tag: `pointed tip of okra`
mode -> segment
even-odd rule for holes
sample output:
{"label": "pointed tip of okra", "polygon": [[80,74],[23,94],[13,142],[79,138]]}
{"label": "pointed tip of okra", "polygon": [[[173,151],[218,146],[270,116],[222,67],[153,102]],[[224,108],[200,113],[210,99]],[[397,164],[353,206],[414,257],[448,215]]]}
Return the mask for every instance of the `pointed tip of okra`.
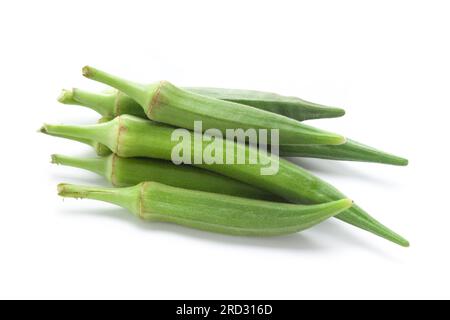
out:
{"label": "pointed tip of okra", "polygon": [[322,135],[320,142],[320,144],[331,145],[341,145],[346,143],[347,142],[347,138],[343,136],[337,134],[331,133],[327,134]]}
{"label": "pointed tip of okra", "polygon": [[329,108],[332,109],[330,116],[333,117],[341,117],[345,115],[346,113],[345,109],[341,108]]}
{"label": "pointed tip of okra", "polygon": [[344,116],[346,113],[345,109],[337,107],[332,107],[319,105],[320,109],[321,108],[323,109],[317,115],[317,117],[313,117],[313,119],[318,118],[336,118]]}
{"label": "pointed tip of okra", "polygon": [[396,163],[398,165],[403,166],[407,166],[409,164],[409,160],[405,158],[401,158],[399,157]]}
{"label": "pointed tip of okra", "polygon": [[80,186],[72,184],[65,183],[61,183],[57,185],[57,192],[59,196],[64,197],[72,198],[81,199],[85,197],[87,192],[86,189],[89,189],[89,187]]}
{"label": "pointed tip of okra", "polygon": [[333,136],[333,140],[335,143],[333,144],[338,145],[345,144],[347,140],[347,138],[343,136],[338,135],[334,135],[336,136]]}
{"label": "pointed tip of okra", "polygon": [[65,104],[71,104],[75,103],[75,102],[73,98],[73,90],[71,89],[62,89],[60,94],[57,99],[58,101],[59,102]]}
{"label": "pointed tip of okra", "polygon": [[347,209],[353,206],[354,202],[354,201],[348,198],[343,198],[345,199],[337,200],[342,203],[343,207],[345,207]]}

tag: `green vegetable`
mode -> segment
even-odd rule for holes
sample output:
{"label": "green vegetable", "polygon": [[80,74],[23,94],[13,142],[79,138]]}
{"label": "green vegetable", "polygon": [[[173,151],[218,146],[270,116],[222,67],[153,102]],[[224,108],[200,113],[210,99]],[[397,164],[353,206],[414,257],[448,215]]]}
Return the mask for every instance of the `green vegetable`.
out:
{"label": "green vegetable", "polygon": [[70,157],[62,155],[52,155],[52,163],[80,168],[94,172],[106,178],[113,186],[120,187],[134,186],[142,182],[152,181],[161,183],[176,187],[237,196],[256,199],[281,201],[281,199],[267,192],[228,177],[187,165],[175,165],[168,161],[156,159],[144,158],[123,158],[111,153],[109,156],[97,158],[88,158]]}
{"label": "green vegetable", "polygon": [[[345,198],[343,194],[332,186],[299,167],[283,159],[278,159],[263,152],[258,153],[259,160],[258,164],[238,164],[234,165],[214,164],[194,164],[199,167],[239,180],[277,195],[295,203],[315,204],[327,202]],[[172,128],[161,124],[127,115],[118,117],[107,123],[85,126],[51,125],[45,125],[44,130],[52,134],[58,134],[97,141],[106,145],[117,154],[122,157],[146,157],[170,160],[173,147],[177,145],[178,141],[171,141]],[[337,217],[342,220],[392,241],[403,246],[409,246],[408,241],[381,224],[356,205],[341,213]],[[231,144],[216,138],[223,147],[223,154],[233,153],[236,161],[236,156],[239,152],[244,151],[248,160],[250,152],[250,147],[238,143]],[[275,162],[279,167],[278,173],[274,175],[260,175],[265,163]],[[195,155],[194,143],[191,143],[191,157]],[[203,143],[202,152],[208,146]],[[197,139],[194,133],[192,139]]]}
{"label": "green vegetable", "polygon": [[342,144],[346,140],[341,136],[323,131],[303,124],[290,118],[252,107],[232,102],[211,98],[180,89],[168,82],[164,81],[148,85],[143,85],[124,80],[91,67],[83,67],[83,75],[91,79],[105,83],[123,92],[140,104],[148,118],[158,122],[189,129],[194,129],[194,121],[202,121],[203,130],[212,129],[218,129],[225,133],[227,129],[264,129],[268,128],[279,129],[280,144]]}
{"label": "green vegetable", "polygon": [[[306,101],[295,97],[289,97],[276,94],[251,90],[228,89],[216,88],[188,87],[182,89],[205,96],[237,103],[254,107],[263,110],[279,114],[294,119],[301,121],[312,119],[340,117],[346,113],[343,109],[325,106]],[[116,116],[124,114],[128,114],[146,118],[146,114],[141,106],[131,98],[117,90],[110,90],[100,93],[94,93],[74,88],[71,90],[64,90],[58,99],[61,102],[67,104],[75,104],[88,107],[96,111],[105,116]]]}
{"label": "green vegetable", "polygon": [[[297,157],[306,157],[339,160],[372,162],[396,165],[408,165],[408,160],[382,151],[352,140],[347,139],[346,143],[338,145],[279,145],[280,156]],[[78,89],[64,90],[59,99],[60,102],[68,104],[76,104],[88,107],[95,110],[103,115],[116,116],[123,114],[128,114],[146,118],[144,111],[136,102],[121,92],[113,89],[103,93],[93,93]],[[310,120],[314,111],[309,112],[306,108],[299,108],[288,109],[290,97],[281,97],[278,104],[277,95],[273,95],[269,93],[263,93],[251,91],[223,89],[201,88],[186,88],[187,90],[204,95],[226,100],[238,102],[250,105],[255,100],[254,107],[271,106],[264,109],[266,110],[301,120],[303,112]],[[317,108],[316,113],[322,117],[331,113],[332,108],[324,109],[323,113]]]}
{"label": "green vegetable", "polygon": [[404,166],[408,165],[408,160],[376,149],[353,140],[347,139],[346,143],[339,145],[288,145],[280,146],[280,155],[290,157],[306,157],[339,160],[355,161],[372,162]]}
{"label": "green vegetable", "polygon": [[124,188],[103,188],[60,184],[57,189],[60,196],[66,197],[94,199],[115,204],[127,209],[140,218],[147,220],[169,222],[208,231],[245,236],[270,236],[294,233],[311,227],[342,211],[351,207],[352,203],[350,199],[345,199],[318,205],[299,205],[283,203],[274,203],[266,201],[248,199],[199,191],[178,188],[154,182],[145,182],[136,186]]}

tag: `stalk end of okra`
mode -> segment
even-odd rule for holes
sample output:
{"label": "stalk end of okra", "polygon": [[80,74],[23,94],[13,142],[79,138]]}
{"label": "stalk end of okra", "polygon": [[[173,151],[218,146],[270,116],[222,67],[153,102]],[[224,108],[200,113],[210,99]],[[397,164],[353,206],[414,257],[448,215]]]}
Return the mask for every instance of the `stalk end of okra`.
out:
{"label": "stalk end of okra", "polygon": [[65,104],[75,104],[76,102],[73,98],[73,90],[71,89],[62,89],[60,94],[57,99],[58,101],[59,102]]}
{"label": "stalk end of okra", "polygon": [[93,74],[95,71],[95,69],[91,68],[92,67],[85,65],[82,69],[82,75],[87,78],[91,78]]}
{"label": "stalk end of okra", "polygon": [[44,125],[41,126],[37,131],[37,132],[41,133],[48,134],[45,123]]}
{"label": "stalk end of okra", "polygon": [[69,192],[71,191],[67,188],[68,184],[64,183],[61,183],[57,185],[57,189],[58,195],[63,197],[71,195],[73,195],[73,192]]}
{"label": "stalk end of okra", "polygon": [[57,154],[53,154],[51,155],[51,159],[50,163],[59,165],[60,164],[58,160],[58,156]]}

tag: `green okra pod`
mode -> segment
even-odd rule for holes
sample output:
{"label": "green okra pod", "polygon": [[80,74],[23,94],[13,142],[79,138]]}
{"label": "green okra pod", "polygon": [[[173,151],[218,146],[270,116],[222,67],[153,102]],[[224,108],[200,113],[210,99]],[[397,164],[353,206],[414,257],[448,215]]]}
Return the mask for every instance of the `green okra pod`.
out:
{"label": "green okra pod", "polygon": [[52,156],[52,163],[80,168],[86,170],[99,174],[109,181],[114,187],[125,187],[137,185],[142,182],[151,181],[157,182],[176,187],[182,188],[237,196],[249,198],[276,201],[280,201],[282,199],[270,193],[228,177],[188,165],[176,165],[169,161],[157,159],[145,158],[123,158],[113,154],[107,156],[96,158],[85,158],[64,156],[56,154]]}
{"label": "green okra pod", "polygon": [[[255,164],[209,164],[202,163],[194,165],[241,181],[270,192],[294,203],[317,204],[345,198],[345,196],[335,188],[307,171],[286,160],[277,158],[272,155],[257,150],[259,162]],[[61,134],[74,137],[93,140],[104,144],[121,157],[145,157],[171,160],[173,148],[177,145],[179,141],[171,141],[173,131],[171,127],[136,117],[124,115],[106,123],[86,126],[44,125],[44,130],[53,134]],[[339,219],[380,236],[403,246],[409,246],[408,241],[381,224],[359,207],[355,205],[336,216]],[[244,152],[248,160],[251,147],[242,144],[234,143],[216,138],[219,143],[223,148],[222,154],[231,154],[235,157],[234,163],[238,163],[236,157],[239,152]],[[261,171],[265,168],[269,162],[278,167],[278,172],[273,175],[261,175]],[[198,134],[192,132],[191,155],[194,158],[196,150],[195,144]],[[203,143],[201,152],[205,152],[208,146]]]}
{"label": "green okra pod", "polygon": [[167,222],[174,223],[193,228],[214,232],[243,236],[271,236],[295,233],[311,227],[352,206],[352,200],[345,199],[317,205],[303,205],[263,201],[178,188],[155,182],[145,182],[136,186],[123,188],[106,188],[59,184],[58,189],[58,194],[63,197],[84,198],[98,200],[115,204],[127,209],[137,216],[145,220]]}
{"label": "green okra pod", "polygon": [[[358,161],[371,162],[404,166],[408,164],[408,160],[404,158],[385,152],[363,144],[353,140],[348,139],[345,143],[338,145],[280,145],[279,147],[281,156],[293,157],[306,157],[336,160]],[[318,108],[315,112],[313,108],[307,109],[305,104],[303,108],[289,108],[289,101],[290,97],[281,97],[281,102],[277,103],[277,95],[263,92],[227,89],[203,88],[195,88],[193,87],[186,90],[223,100],[227,100],[249,105],[254,101],[254,107],[269,106],[264,110],[284,115],[299,120],[312,119],[314,112],[322,115],[321,118],[326,114],[332,114],[334,109],[330,108],[323,108],[323,113]],[[126,95],[116,90],[111,90],[101,93],[94,93],[78,89],[64,90],[59,99],[60,102],[68,104],[76,104],[88,107],[106,116],[117,116],[123,114],[128,114],[146,118],[144,111],[136,102]],[[302,119],[303,112],[307,118]]]}
{"label": "green okra pod", "polygon": [[[285,116],[300,121],[312,119],[329,118],[344,116],[345,112],[342,108],[328,107],[307,101],[294,97],[283,96],[278,94],[251,90],[232,89],[197,87],[186,87],[185,90],[216,99],[239,103]],[[119,91],[115,90],[108,90],[101,93],[95,93],[75,88],[71,90],[64,90],[58,99],[61,103],[81,105],[92,109],[104,116],[116,116],[124,114],[128,114],[146,118],[146,114],[141,106],[131,98]]]}
{"label": "green okra pod", "polygon": [[189,129],[194,129],[195,121],[202,121],[203,130],[212,129],[218,129],[225,133],[227,129],[279,129],[280,144],[327,144],[332,145],[345,143],[345,138],[336,134],[317,129],[290,118],[277,114],[238,103],[212,98],[181,89],[166,81],[162,81],[148,85],[143,85],[128,81],[99,70],[86,66],[83,70],[83,76],[107,84],[125,93],[138,103],[143,109],[148,118],[158,122]]}

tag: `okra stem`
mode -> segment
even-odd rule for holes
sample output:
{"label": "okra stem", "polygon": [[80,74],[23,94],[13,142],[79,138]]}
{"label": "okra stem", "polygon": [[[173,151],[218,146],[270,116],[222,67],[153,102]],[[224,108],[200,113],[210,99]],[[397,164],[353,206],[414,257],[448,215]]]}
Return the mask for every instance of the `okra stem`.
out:
{"label": "okra stem", "polygon": [[98,174],[103,176],[107,175],[107,169],[108,163],[105,159],[101,158],[87,158],[73,157],[55,154],[51,156],[51,162],[55,164],[69,166],[91,171]]}
{"label": "okra stem", "polygon": [[293,233],[307,229],[352,206],[352,201],[347,199],[316,205],[300,205],[268,202],[206,192],[178,188],[154,182],[145,182],[136,186],[116,189],[62,184],[58,185],[58,195],[65,197],[94,199],[115,204],[130,210],[134,215],[146,220],[169,222],[203,230],[243,236],[272,236]]}
{"label": "okra stem", "polygon": [[[92,147],[98,156],[105,156],[111,154],[112,151],[105,145],[97,142],[98,141],[82,138],[77,138],[72,136],[68,136],[63,134],[57,133],[57,130],[55,129],[50,133],[44,125],[39,131],[43,133],[62,138],[69,139],[83,143]],[[103,123],[112,120],[112,119],[113,118],[104,116],[100,119],[99,119],[97,123]]]}
{"label": "okra stem", "polygon": [[71,89],[63,89],[62,92],[58,98],[58,101],[65,104],[88,106],[91,109],[97,112],[101,115],[105,117],[113,117],[115,116],[110,109],[109,106],[114,106],[115,101],[115,97],[110,94],[106,93],[95,93],[75,88]]}
{"label": "okra stem", "polygon": [[[256,164],[204,164],[193,164],[198,167],[224,175],[249,184],[277,195],[295,203],[318,204],[345,198],[345,196],[335,188],[307,171],[286,160],[273,157],[262,152],[258,152],[258,157],[260,161]],[[45,126],[50,133],[54,128],[59,133],[81,138],[96,139],[107,146],[121,157],[145,157],[171,160],[172,150],[179,142],[170,140],[174,128],[132,116],[120,116],[109,122],[88,126]],[[336,216],[340,219],[403,246],[409,246],[408,241],[380,223],[356,205]],[[237,152],[244,152],[247,160],[250,152],[250,147],[238,143],[231,144],[217,138],[223,147],[222,154],[226,155],[229,151],[234,154],[234,163],[236,163]],[[261,175],[261,170],[266,167],[266,163],[271,163],[279,168],[278,172],[273,175]],[[194,157],[195,153],[194,143],[195,139],[191,135],[191,156]],[[207,145],[202,145],[203,153]]]}
{"label": "okra stem", "polygon": [[345,137],[305,125],[298,121],[270,112],[232,102],[220,100],[197,94],[181,89],[166,81],[147,85],[143,85],[128,81],[86,65],[83,69],[83,76],[109,85],[123,92],[140,104],[149,119],[179,127],[194,130],[194,121],[202,121],[203,130],[212,129],[218,129],[225,133],[227,129],[278,129],[280,136],[280,144],[326,144],[337,145],[345,142]]}

